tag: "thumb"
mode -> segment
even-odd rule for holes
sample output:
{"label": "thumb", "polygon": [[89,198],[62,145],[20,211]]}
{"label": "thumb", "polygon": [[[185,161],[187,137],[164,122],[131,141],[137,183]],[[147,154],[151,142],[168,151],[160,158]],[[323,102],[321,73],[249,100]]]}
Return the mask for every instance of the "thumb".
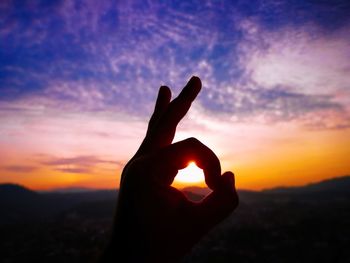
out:
{"label": "thumb", "polygon": [[237,193],[235,186],[235,181],[233,172],[225,172],[220,178],[220,182],[219,187],[207,196],[201,202],[196,205],[195,212],[196,222],[201,222],[200,224],[203,232],[207,232],[213,227],[227,217],[237,206],[239,201]]}

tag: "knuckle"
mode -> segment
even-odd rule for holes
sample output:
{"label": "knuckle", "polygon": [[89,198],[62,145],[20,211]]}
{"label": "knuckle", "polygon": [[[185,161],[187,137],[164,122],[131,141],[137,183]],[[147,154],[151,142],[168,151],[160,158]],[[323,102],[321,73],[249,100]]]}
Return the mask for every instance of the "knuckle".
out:
{"label": "knuckle", "polygon": [[189,137],[191,138],[186,139],[187,142],[194,145],[196,144],[200,144],[200,141],[194,137]]}

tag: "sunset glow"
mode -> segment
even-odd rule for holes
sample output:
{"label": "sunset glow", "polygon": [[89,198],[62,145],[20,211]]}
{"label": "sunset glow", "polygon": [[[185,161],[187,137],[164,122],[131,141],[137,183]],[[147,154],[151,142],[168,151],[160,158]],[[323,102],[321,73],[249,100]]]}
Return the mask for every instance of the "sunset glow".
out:
{"label": "sunset glow", "polygon": [[188,166],[186,168],[179,170],[177,175],[175,178],[174,184],[196,184],[200,183],[203,184],[204,182],[204,177],[203,170],[198,167],[195,162],[191,161],[193,162],[189,162]]}
{"label": "sunset glow", "polygon": [[[178,127],[174,142],[194,136],[213,150],[220,160],[223,172],[229,170],[235,172],[237,188],[258,189],[305,184],[350,173],[350,17],[344,5],[313,1],[199,1],[87,1],[79,2],[65,0],[57,1],[0,1],[0,183],[9,182],[21,184],[33,189],[49,189],[69,187],[112,188],[118,187],[122,168],[137,150],[145,135],[148,121],[152,113],[158,89],[162,85],[168,85],[172,90],[174,98],[193,74],[202,78],[203,88],[187,115]],[[179,187],[191,185],[204,185],[196,171],[184,176],[181,170],[174,184]]]}

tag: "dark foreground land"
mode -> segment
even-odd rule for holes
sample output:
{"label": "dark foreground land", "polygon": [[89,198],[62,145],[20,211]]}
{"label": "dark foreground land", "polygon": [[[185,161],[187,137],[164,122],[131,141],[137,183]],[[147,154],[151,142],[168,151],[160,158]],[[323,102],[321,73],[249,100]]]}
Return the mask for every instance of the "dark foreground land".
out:
{"label": "dark foreground land", "polygon": [[[185,259],[184,262],[323,262],[350,262],[350,177],[342,177],[299,188],[283,188],[260,192],[240,191],[240,207],[225,221],[208,234]],[[6,263],[13,262],[96,262],[108,238],[112,223],[113,211],[117,197],[117,191],[103,191],[67,193],[37,193],[16,185],[0,185],[0,262]],[[188,193],[193,200],[201,197],[202,189],[190,188]]]}

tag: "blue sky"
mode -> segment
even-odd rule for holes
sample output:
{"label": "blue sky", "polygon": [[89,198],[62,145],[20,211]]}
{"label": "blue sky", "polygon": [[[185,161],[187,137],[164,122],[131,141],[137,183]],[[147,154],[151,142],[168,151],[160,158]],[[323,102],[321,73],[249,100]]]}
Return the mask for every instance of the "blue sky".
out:
{"label": "blue sky", "polygon": [[[344,107],[331,97],[333,90],[324,96],[322,91],[309,94],[292,87],[293,83],[280,81],[264,89],[264,83],[256,83],[247,64],[250,54],[266,51],[278,41],[296,41],[324,39],[338,37],[344,41],[344,55],[349,56],[349,37],[342,35],[334,36],[337,31],[348,32],[350,5],[347,1],[97,1],[5,1],[1,4],[0,83],[2,101],[10,101],[27,96],[45,96],[64,104],[71,103],[74,108],[97,110],[109,108],[119,108],[142,114],[154,98],[156,90],[160,84],[166,84],[178,91],[192,74],[198,74],[211,91],[200,98],[205,108],[216,111],[230,112],[236,115],[254,114],[260,112],[276,115],[270,108],[278,109],[283,117],[298,117],[298,112],[307,112],[324,108],[338,110]],[[233,86],[233,98],[226,99],[224,86]]]}

